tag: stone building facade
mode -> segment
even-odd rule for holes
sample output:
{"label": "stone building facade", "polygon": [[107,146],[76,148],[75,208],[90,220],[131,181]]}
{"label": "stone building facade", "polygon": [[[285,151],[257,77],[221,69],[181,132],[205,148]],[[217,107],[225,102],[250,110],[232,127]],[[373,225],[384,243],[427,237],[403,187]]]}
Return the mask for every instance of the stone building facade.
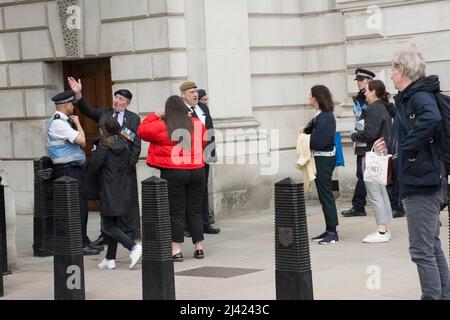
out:
{"label": "stone building facade", "polygon": [[[211,110],[218,133],[218,146],[221,163],[214,166],[211,193],[216,216],[269,209],[272,202],[272,184],[285,176],[300,178],[300,172],[294,167],[297,129],[305,124],[313,115],[308,103],[309,88],[315,84],[326,84],[332,91],[337,104],[335,112],[345,144],[346,167],[337,173],[342,195],[350,198],[354,185],[355,163],[348,137],[353,121],[351,97],[356,91],[353,75],[357,66],[365,66],[375,71],[380,79],[385,80],[390,90],[394,92],[390,79],[390,59],[394,53],[415,44],[428,61],[428,72],[440,74],[443,89],[450,92],[450,1],[381,0],[91,0],[0,0],[0,135],[2,139],[0,151],[1,166],[8,171],[18,213],[31,213],[33,209],[33,160],[46,154],[45,128],[47,119],[55,110],[49,98],[55,93],[64,89],[63,66],[66,61],[102,58],[109,59],[113,88],[127,88],[135,94],[130,108],[143,117],[161,106],[169,95],[179,94],[178,85],[187,79],[193,80],[209,93]],[[158,172],[145,166],[145,157],[148,145],[144,143],[137,174],[140,180]]]}

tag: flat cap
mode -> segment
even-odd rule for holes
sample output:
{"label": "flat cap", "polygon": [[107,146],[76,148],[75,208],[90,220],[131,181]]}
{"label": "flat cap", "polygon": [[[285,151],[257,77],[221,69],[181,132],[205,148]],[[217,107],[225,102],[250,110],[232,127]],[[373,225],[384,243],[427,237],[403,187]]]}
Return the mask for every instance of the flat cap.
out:
{"label": "flat cap", "polygon": [[360,68],[359,68],[355,71],[355,75],[356,75],[354,80],[362,80],[365,78],[367,78],[373,80],[375,77],[375,73],[372,72],[366,69]]}
{"label": "flat cap", "polygon": [[195,83],[190,81],[185,81],[187,82],[182,83],[179,88],[180,88],[180,91],[183,91],[188,90],[193,88],[197,88],[196,84]]}
{"label": "flat cap", "polygon": [[132,100],[132,94],[129,90],[125,89],[119,89],[121,90],[117,90],[114,94],[114,96],[116,95],[120,95],[130,100]]}
{"label": "flat cap", "polygon": [[76,101],[75,100],[75,97],[73,91],[69,90],[58,94],[51,99],[56,105],[63,104]]}

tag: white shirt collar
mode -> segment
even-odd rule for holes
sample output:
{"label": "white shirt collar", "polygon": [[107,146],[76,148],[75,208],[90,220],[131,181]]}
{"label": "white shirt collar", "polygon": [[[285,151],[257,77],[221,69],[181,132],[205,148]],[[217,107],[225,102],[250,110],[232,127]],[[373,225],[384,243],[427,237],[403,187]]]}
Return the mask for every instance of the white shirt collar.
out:
{"label": "white shirt collar", "polygon": [[64,113],[59,111],[57,111],[54,113],[60,115],[60,118],[64,120],[68,120],[68,116]]}

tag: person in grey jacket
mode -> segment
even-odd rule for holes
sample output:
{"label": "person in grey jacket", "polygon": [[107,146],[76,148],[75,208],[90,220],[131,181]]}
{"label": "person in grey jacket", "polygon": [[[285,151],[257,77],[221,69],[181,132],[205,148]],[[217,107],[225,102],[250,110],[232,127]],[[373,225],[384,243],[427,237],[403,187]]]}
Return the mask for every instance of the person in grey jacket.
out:
{"label": "person in grey jacket", "polygon": [[[365,92],[366,100],[369,106],[364,114],[364,128],[363,130],[352,133],[351,137],[352,141],[359,142],[363,142],[367,144],[366,152],[371,150],[375,141],[382,137],[390,144],[392,133],[392,118],[387,109],[392,107],[389,101],[389,93],[387,93],[383,82],[379,80],[374,80],[369,83]],[[366,236],[362,241],[366,243],[372,243],[387,242],[391,240],[391,235],[388,229],[388,225],[393,219],[392,210],[389,197],[385,186],[376,183],[364,181],[368,197],[372,204],[377,224],[377,231]],[[362,172],[364,172],[365,162],[364,156]]]}

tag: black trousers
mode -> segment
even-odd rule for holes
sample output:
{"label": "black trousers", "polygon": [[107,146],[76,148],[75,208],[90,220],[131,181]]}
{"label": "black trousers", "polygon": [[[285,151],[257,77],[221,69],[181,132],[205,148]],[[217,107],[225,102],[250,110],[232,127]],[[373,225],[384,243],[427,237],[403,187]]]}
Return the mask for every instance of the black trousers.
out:
{"label": "black trousers", "polygon": [[355,210],[359,211],[363,211],[366,205],[366,196],[367,194],[363,178],[362,163],[364,156],[358,155],[357,156],[357,168],[356,172],[357,182],[355,187],[354,194],[352,200],[352,206]]}
{"label": "black trousers", "polygon": [[334,196],[332,192],[332,174],[336,164],[336,156],[329,157],[319,156],[314,157],[316,166],[317,174],[315,182],[320,202],[322,206],[323,211],[326,224],[326,229],[328,230],[336,228],[338,225],[338,221],[337,210]]}
{"label": "black trousers", "polygon": [[79,197],[80,215],[82,235],[82,242],[83,248],[90,243],[90,241],[87,235],[88,214],[87,201],[84,197],[82,191],[83,182],[84,178],[84,173],[82,167],[66,165],[54,165],[54,180],[64,176],[68,176],[78,180],[78,189]]}
{"label": "black trousers", "polygon": [[[139,205],[137,184],[136,167],[134,166],[129,172],[129,178],[131,182],[132,196],[130,208],[130,214],[126,216],[120,216],[117,222],[117,226],[133,240],[141,240],[141,223]],[[101,228],[101,236],[105,237],[105,233]]]}
{"label": "black trousers", "polygon": [[168,182],[168,190],[171,222],[172,242],[184,243],[185,220],[192,235],[192,242],[196,243],[204,239],[203,232],[203,227],[201,209],[205,176],[204,168],[193,170],[161,169],[161,178]]}
{"label": "black trousers", "polygon": [[120,223],[122,216],[102,216],[101,219],[102,228],[103,232],[107,235],[108,239],[108,247],[106,257],[106,259],[112,260],[111,259],[116,260],[117,244],[120,243],[126,248],[130,251],[136,244],[127,234],[122,231],[120,227]]}
{"label": "black trousers", "polygon": [[401,212],[403,208],[402,202],[399,199],[399,187],[397,177],[398,177],[397,166],[397,161],[395,158],[393,161],[393,182],[392,184],[387,186],[387,191],[389,196],[392,209],[392,210]]}
{"label": "black trousers", "polygon": [[208,228],[210,226],[209,207],[208,185],[210,166],[206,163],[204,168],[205,170],[205,181],[201,207],[202,213],[203,228],[204,230]]}

